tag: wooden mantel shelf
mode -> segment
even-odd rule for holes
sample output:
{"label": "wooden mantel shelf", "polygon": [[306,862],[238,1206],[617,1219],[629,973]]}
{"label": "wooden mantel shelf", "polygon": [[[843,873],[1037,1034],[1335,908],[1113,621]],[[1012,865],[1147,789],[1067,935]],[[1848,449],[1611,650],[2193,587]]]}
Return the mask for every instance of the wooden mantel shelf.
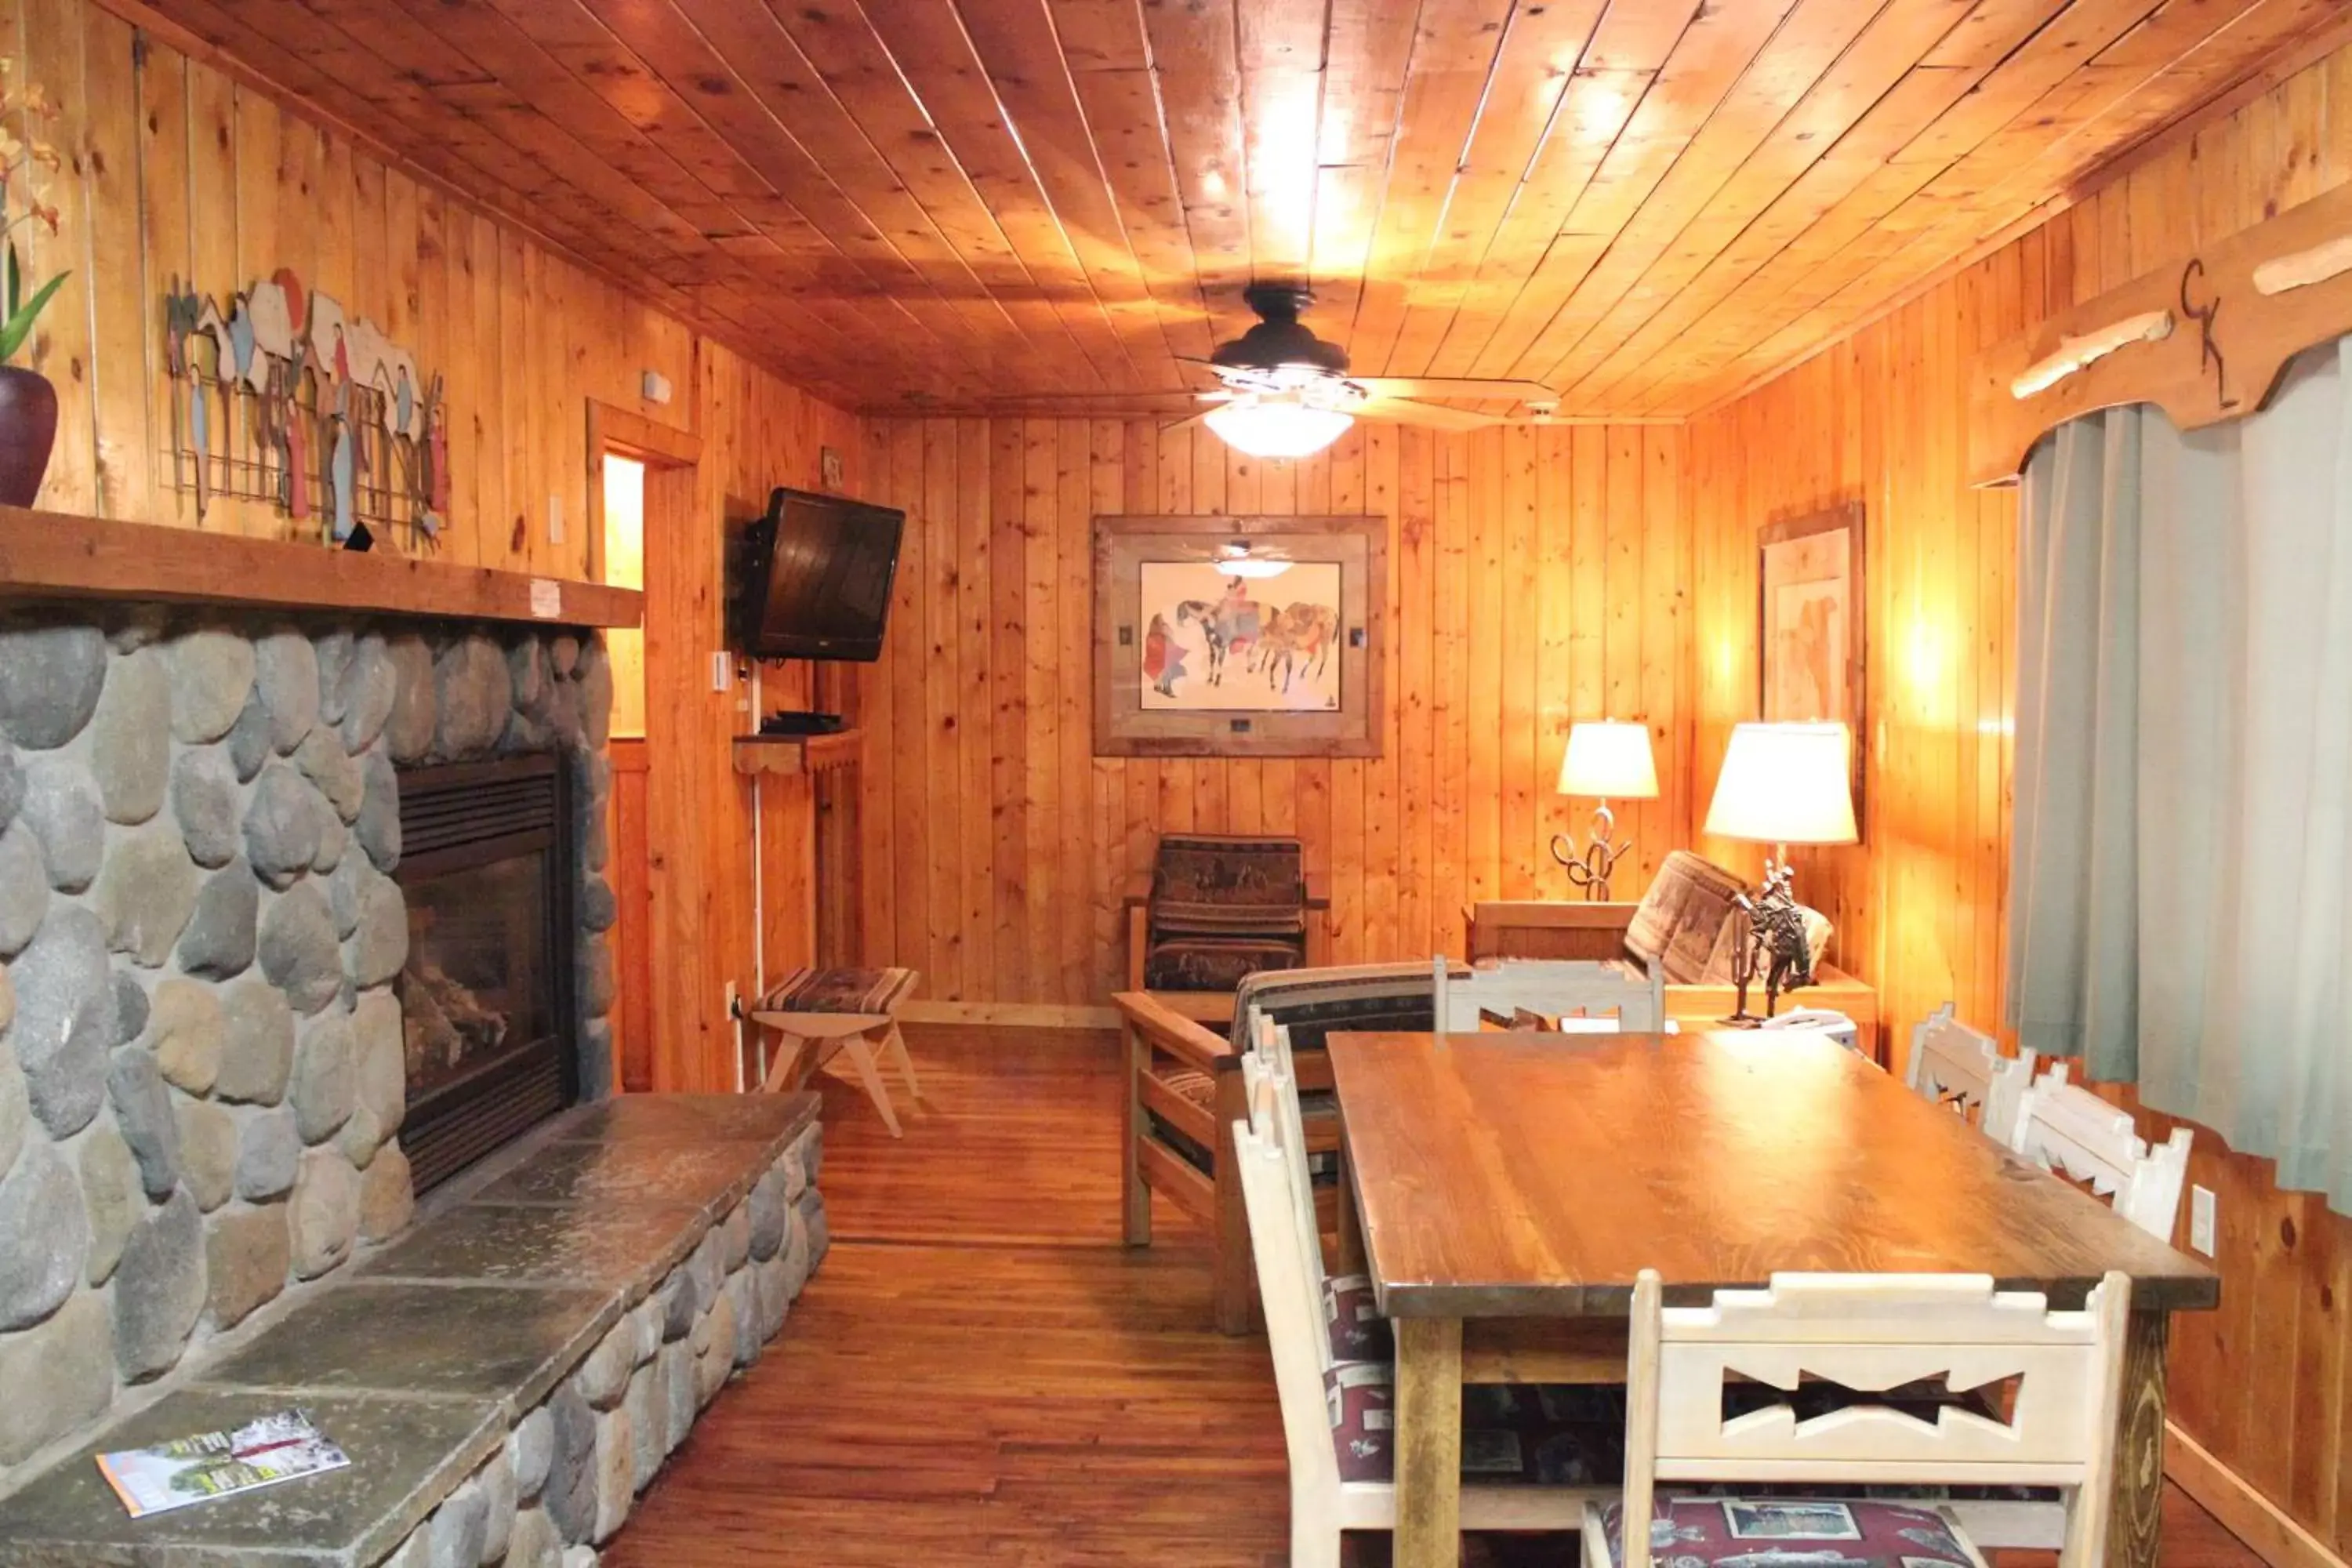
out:
{"label": "wooden mantel shelf", "polygon": [[753,734],[736,737],[733,742],[733,768],[738,774],[786,776],[818,773],[857,764],[862,757],[863,731],[852,729],[828,734],[806,736]]}
{"label": "wooden mantel shelf", "polygon": [[635,627],[643,620],[643,595],[636,591],[377,552],[359,553],[310,544],[0,506],[0,598],[90,598],[350,611],[437,618],[526,622],[597,627]]}

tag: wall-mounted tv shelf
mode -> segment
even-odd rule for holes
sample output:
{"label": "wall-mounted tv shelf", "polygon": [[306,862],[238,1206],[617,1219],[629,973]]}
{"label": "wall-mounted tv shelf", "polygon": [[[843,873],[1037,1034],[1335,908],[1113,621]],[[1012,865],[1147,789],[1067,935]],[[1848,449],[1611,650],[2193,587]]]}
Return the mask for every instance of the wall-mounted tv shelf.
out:
{"label": "wall-mounted tv shelf", "polygon": [[751,734],[733,739],[733,770],[740,774],[784,776],[815,773],[856,765],[862,756],[863,732],[856,729],[829,734],[806,736]]}

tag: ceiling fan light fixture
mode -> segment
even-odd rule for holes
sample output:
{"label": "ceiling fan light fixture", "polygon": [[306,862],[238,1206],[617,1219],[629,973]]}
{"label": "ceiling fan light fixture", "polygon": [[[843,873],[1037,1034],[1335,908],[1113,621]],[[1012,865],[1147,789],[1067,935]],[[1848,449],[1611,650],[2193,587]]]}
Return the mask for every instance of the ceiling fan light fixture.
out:
{"label": "ceiling fan light fixture", "polygon": [[1212,410],[1203,417],[1209,428],[1227,444],[1250,456],[1265,458],[1302,458],[1325,449],[1348,431],[1355,422],[1352,416],[1340,410],[1314,406],[1297,399],[1238,399]]}
{"label": "ceiling fan light fixture", "polygon": [[1222,548],[1214,563],[1216,569],[1222,575],[1252,580],[1268,579],[1280,575],[1289,570],[1293,563],[1287,559],[1274,555],[1258,553],[1244,542],[1237,541]]}

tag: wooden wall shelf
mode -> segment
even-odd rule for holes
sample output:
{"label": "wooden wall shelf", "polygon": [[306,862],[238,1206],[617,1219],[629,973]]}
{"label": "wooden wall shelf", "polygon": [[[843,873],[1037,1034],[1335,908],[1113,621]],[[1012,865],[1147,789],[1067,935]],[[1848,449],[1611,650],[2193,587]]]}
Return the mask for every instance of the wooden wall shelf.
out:
{"label": "wooden wall shelf", "polygon": [[0,597],[21,599],[81,598],[213,604],[605,627],[635,627],[643,621],[643,595],[633,590],[376,552],[358,553],[310,544],[0,506]]}
{"label": "wooden wall shelf", "polygon": [[753,734],[735,737],[732,747],[734,770],[738,774],[786,776],[819,773],[856,765],[862,756],[863,731],[854,729],[825,735],[805,736]]}

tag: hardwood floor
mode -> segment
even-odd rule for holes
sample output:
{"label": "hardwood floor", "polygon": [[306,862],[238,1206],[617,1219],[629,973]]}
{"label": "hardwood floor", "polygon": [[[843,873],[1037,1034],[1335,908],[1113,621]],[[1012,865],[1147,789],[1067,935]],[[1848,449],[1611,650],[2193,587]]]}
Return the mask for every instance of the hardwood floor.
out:
{"label": "hardwood floor", "polygon": [[[721,1394],[603,1556],[609,1568],[946,1564],[1272,1568],[1285,1562],[1286,1494],[1282,1433],[1263,1341],[1226,1339],[1210,1331],[1206,1250],[1181,1217],[1161,1205],[1157,1245],[1129,1252],[1118,1241],[1116,1037],[1075,1031],[908,1027],[926,1100],[894,1142],[856,1089],[826,1080],[824,1170],[833,1250],[767,1357]],[[2260,1568],[2256,1559],[2184,1495],[2168,1489],[2164,1568]],[[1475,1542],[1470,1562],[1574,1564],[1574,1544],[1565,1539]],[[1385,1536],[1350,1541],[1357,1568],[1388,1562]],[[2043,1568],[2049,1558],[2014,1552],[2000,1568]]]}

